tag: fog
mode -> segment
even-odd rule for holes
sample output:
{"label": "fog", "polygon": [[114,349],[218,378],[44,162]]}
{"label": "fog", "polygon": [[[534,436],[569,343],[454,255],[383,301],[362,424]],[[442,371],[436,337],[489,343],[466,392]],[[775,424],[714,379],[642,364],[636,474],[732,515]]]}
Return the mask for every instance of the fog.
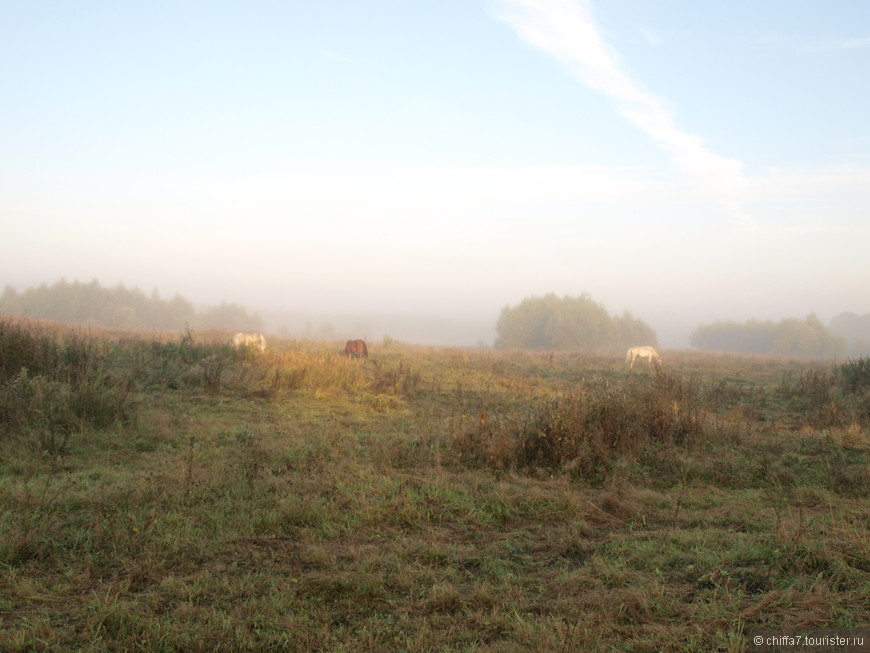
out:
{"label": "fog", "polygon": [[[395,340],[412,343],[459,346],[493,346],[496,338],[496,322],[504,306],[515,306],[526,297],[546,295],[553,288],[541,287],[522,294],[512,294],[509,288],[495,288],[488,296],[468,297],[466,302],[451,302],[446,298],[434,299],[427,305],[427,297],[407,297],[407,302],[391,300],[389,292],[380,294],[375,287],[368,296],[372,305],[365,306],[351,298],[343,310],[340,301],[331,304],[327,299],[341,297],[340,292],[330,296],[325,290],[323,299],[307,306],[302,302],[293,310],[264,307],[255,310],[263,317],[268,330],[274,333],[318,339],[340,340],[353,337],[365,337],[371,341],[381,341],[386,335]],[[858,296],[815,297],[815,302],[807,296],[782,297],[779,301],[766,301],[764,291],[742,292],[748,288],[736,285],[729,291],[717,292],[718,302],[703,294],[693,295],[678,291],[651,300],[637,293],[588,294],[614,316],[629,311],[655,329],[660,345],[666,348],[688,348],[690,335],[700,324],[723,320],[743,321],[752,319],[778,321],[788,317],[803,318],[813,312],[827,325],[835,315],[848,311],[862,314],[870,312],[867,300]],[[558,295],[575,296],[588,291],[578,288],[562,288]],[[760,295],[758,303],[747,301],[741,294]],[[783,280],[780,290],[788,288]]]}
{"label": "fog", "polygon": [[381,314],[293,314],[277,311],[264,311],[259,314],[264,318],[268,331],[277,336],[326,341],[342,341],[359,337],[370,343],[400,342],[441,346],[476,347],[492,347],[496,336],[494,320],[475,320],[468,316],[458,316],[452,319],[441,315]]}
{"label": "fog", "polygon": [[[826,324],[840,312],[870,313],[867,297],[844,288],[831,293],[821,277],[814,290],[810,273],[800,287],[783,276],[754,281],[736,269],[720,286],[698,287],[691,277],[669,286],[667,292],[661,292],[662,284],[641,277],[635,286],[606,281],[607,270],[591,271],[587,285],[549,283],[531,278],[514,286],[510,281],[469,279],[469,288],[440,288],[436,279],[426,286],[419,275],[410,278],[412,289],[403,284],[379,286],[362,275],[344,285],[329,286],[312,279],[288,283],[256,275],[238,278],[232,283],[220,284],[222,268],[216,264],[202,273],[213,282],[179,271],[178,278],[167,279],[148,268],[145,274],[122,276],[110,273],[81,277],[80,281],[98,280],[104,288],[121,284],[148,293],[155,291],[166,300],[178,293],[201,309],[227,302],[239,304],[263,318],[266,332],[272,336],[337,341],[360,337],[377,344],[386,338],[406,343],[469,347],[492,347],[496,339],[496,323],[502,308],[519,304],[524,298],[549,294],[575,296],[586,293],[614,316],[629,311],[653,328],[663,348],[688,348],[691,332],[701,324],[721,320],[779,320],[789,317],[803,318],[813,312]],[[19,274],[17,283],[10,284],[19,291],[44,283],[50,285],[63,277],[74,282],[61,263],[54,274],[24,278]]]}
{"label": "fog", "polygon": [[760,11],[753,5],[712,5],[687,13],[676,5],[649,10],[644,3],[494,0],[462,3],[377,3],[336,12],[329,3],[233,5],[216,9],[193,2],[172,9],[148,5],[0,9],[2,60],[19,62],[0,70],[4,127],[0,135],[0,282],[21,289],[65,278],[181,295],[198,306],[237,303],[263,316],[270,332],[301,337],[362,338],[464,346],[493,345],[499,312],[531,296],[587,294],[612,314],[630,312],[654,328],[663,347],[685,348],[696,326],[716,320],[777,320],[814,313],[825,323],[843,311],[870,313],[870,222],[870,135],[867,131],[869,47],[855,27],[870,22],[870,3],[845,3],[832,9],[775,0]]}

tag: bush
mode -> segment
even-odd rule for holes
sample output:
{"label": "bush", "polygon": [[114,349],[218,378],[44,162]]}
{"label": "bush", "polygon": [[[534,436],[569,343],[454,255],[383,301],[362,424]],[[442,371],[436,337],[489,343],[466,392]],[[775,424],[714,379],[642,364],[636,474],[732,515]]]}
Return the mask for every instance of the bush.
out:
{"label": "bush", "polygon": [[495,419],[482,414],[477,424],[459,437],[457,443],[460,459],[467,464],[531,470],[538,468],[554,471],[566,471],[579,478],[596,482],[608,477],[619,458],[634,455],[650,447],[690,446],[704,432],[705,414],[699,392],[695,386],[678,378],[659,373],[652,377],[631,377],[619,383],[604,382],[552,399],[525,416],[512,419]]}
{"label": "bush", "polygon": [[162,388],[177,389],[184,386],[201,386],[215,391],[221,388],[225,371],[233,361],[241,362],[249,353],[244,350],[234,350],[229,345],[197,344],[189,330],[178,342],[142,342],[133,344],[128,355],[133,357],[132,369],[134,370],[131,381],[145,388]]}
{"label": "bush", "polygon": [[41,448],[55,452],[63,450],[70,435],[86,428],[103,428],[120,421],[129,421],[132,415],[128,389],[118,384],[106,374],[107,353],[106,343],[32,324],[0,322],[0,431],[6,435],[37,434]]}
{"label": "bush", "polygon": [[870,358],[862,357],[858,359],[850,360],[838,366],[836,370],[837,377],[844,391],[853,394],[862,394],[866,389],[870,388]]}
{"label": "bush", "polygon": [[74,385],[51,380],[42,375],[31,375],[26,368],[22,368],[17,376],[3,383],[0,398],[0,427],[7,434],[25,435],[36,434],[40,447],[52,453],[59,453],[64,450],[71,434],[82,431],[87,427],[103,428],[119,422],[129,421],[131,414],[126,394],[111,385],[105,384],[99,375],[84,379]]}
{"label": "bush", "polygon": [[870,359],[860,359],[844,363],[831,369],[812,368],[801,372],[797,378],[785,374],[776,393],[788,402],[790,409],[800,414],[807,425],[816,428],[843,427],[851,425],[866,425],[870,420],[870,393],[866,392],[870,384]]}
{"label": "bush", "polygon": [[36,374],[45,375],[53,375],[58,371],[60,360],[60,348],[57,342],[48,332],[33,325],[20,324],[9,321],[2,321],[0,325],[0,379],[8,380],[17,376],[22,369],[27,369]]}

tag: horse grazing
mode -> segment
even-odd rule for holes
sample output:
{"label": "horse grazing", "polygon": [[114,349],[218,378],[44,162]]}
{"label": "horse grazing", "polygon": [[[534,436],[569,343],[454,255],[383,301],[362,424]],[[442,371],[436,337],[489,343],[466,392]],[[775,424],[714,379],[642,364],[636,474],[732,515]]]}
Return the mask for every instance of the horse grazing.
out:
{"label": "horse grazing", "polygon": [[648,366],[654,363],[659,367],[663,364],[661,358],[654,348],[649,346],[640,346],[638,347],[632,347],[627,351],[626,362],[630,362],[630,369],[633,369],[633,364],[637,358],[647,358]]}
{"label": "horse grazing", "polygon": [[256,333],[243,333],[241,332],[234,335],[232,342],[233,346],[237,349],[244,347],[250,347],[256,349],[261,353],[265,351],[266,347],[266,339],[262,334]]}
{"label": "horse grazing", "polygon": [[368,357],[367,347],[365,341],[358,339],[347,341],[343,354],[348,357],[353,358],[362,358],[367,359]]}

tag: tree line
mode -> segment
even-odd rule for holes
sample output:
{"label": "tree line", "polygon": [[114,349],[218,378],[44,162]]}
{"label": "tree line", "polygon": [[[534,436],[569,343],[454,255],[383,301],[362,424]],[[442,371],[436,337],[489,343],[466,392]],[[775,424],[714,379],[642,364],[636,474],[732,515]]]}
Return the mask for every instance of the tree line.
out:
{"label": "tree line", "polygon": [[[123,284],[104,288],[96,280],[86,283],[63,279],[51,285],[45,284],[19,292],[7,284],[0,298],[0,314],[17,315],[66,323],[130,329],[171,330],[218,328],[239,331],[263,331],[264,319],[237,304],[227,303],[197,311],[191,302],[177,294],[170,299],[162,299],[155,289],[149,296],[137,288],[126,288]],[[563,350],[579,349],[611,351],[637,345],[657,345],[656,333],[650,326],[627,311],[620,315],[610,315],[602,304],[596,302],[587,294],[561,297],[551,294],[525,298],[517,306],[504,306],[496,323],[497,347]],[[813,313],[802,320],[789,317],[778,322],[751,320],[745,322],[719,321],[699,326],[690,336],[690,345],[699,349],[818,358],[868,355],[870,351],[870,316],[844,313],[834,318],[829,329]]]}
{"label": "tree line", "polygon": [[848,355],[852,357],[866,356],[870,355],[870,314],[860,315],[849,312],[843,312],[833,318],[830,324],[831,330],[845,339]]}
{"label": "tree line", "polygon": [[699,326],[690,336],[690,344],[699,349],[793,356],[805,358],[824,358],[845,356],[847,352],[845,339],[825,326],[814,313],[802,320],[794,318],[783,319],[778,322],[751,320],[741,323],[733,321],[717,321],[713,323]]}
{"label": "tree line", "polygon": [[0,298],[0,314],[17,315],[66,323],[128,329],[181,330],[187,328],[222,328],[232,330],[263,331],[263,318],[237,304],[227,303],[197,311],[191,302],[177,294],[171,299],[162,299],[155,289],[149,296],[137,288],[130,289],[121,284],[114,287],[102,287],[96,279],[88,283],[63,279],[51,285],[44,284],[19,292],[7,284]]}
{"label": "tree line", "polygon": [[[579,349],[609,351],[637,345],[657,345],[656,333],[650,326],[627,311],[620,315],[610,315],[602,304],[593,301],[588,294],[561,297],[552,294],[528,297],[516,305],[503,308],[496,325],[498,347],[561,350]],[[825,326],[814,313],[803,319],[789,318],[777,322],[754,320],[744,322],[722,321],[700,325],[690,336],[691,347],[707,350],[790,356],[805,358],[824,358],[865,355],[870,349],[870,317],[844,313],[833,320],[830,328]]]}

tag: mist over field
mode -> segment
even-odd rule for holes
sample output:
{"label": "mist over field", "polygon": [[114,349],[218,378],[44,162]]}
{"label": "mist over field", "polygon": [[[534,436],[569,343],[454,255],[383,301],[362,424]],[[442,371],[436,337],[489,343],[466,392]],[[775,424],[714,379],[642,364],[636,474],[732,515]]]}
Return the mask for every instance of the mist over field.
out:
{"label": "mist over field", "polygon": [[[658,347],[663,344],[654,328],[630,311],[614,314],[586,293],[574,296],[550,294],[529,296],[517,304],[503,307],[494,325],[488,320],[449,319],[433,315],[357,313],[313,316],[298,312],[274,311],[261,314],[233,301],[198,307],[181,295],[165,298],[155,289],[149,294],[120,284],[104,288],[97,279],[86,283],[62,279],[53,284],[28,288],[20,292],[7,284],[0,295],[0,318],[28,321],[33,320],[133,334],[153,333],[165,337],[198,338],[211,342],[237,345],[241,331],[263,348],[270,340],[279,350],[288,346],[288,339],[337,343],[360,339],[388,347],[397,342],[482,348],[593,352],[608,355],[618,354],[644,343]],[[774,320],[718,320],[695,327],[689,338],[690,345],[696,349],[811,359],[831,359],[870,356],[870,316],[843,311],[825,325],[814,312],[805,317]]]}
{"label": "mist over field", "polygon": [[692,330],[710,321],[817,317],[825,324],[843,312],[870,314],[870,225],[868,41],[860,26],[870,24],[870,3],[850,0],[827,6],[786,2],[686,7],[674,2],[484,0],[455,4],[379,2],[337,11],[328,3],[174,6],[50,3],[52,11],[22,3],[0,7],[0,53],[3,123],[0,133],[0,283],[20,291],[64,278],[180,295],[202,309],[230,301],[263,315],[267,331],[309,337],[361,337],[468,346],[492,345],[501,309],[538,295],[589,296],[614,316],[627,311],[653,328],[662,347],[687,348]]}
{"label": "mist over field", "polygon": [[266,324],[266,330],[280,336],[288,336],[316,340],[341,341],[358,337],[371,342],[382,342],[392,340],[410,343],[461,347],[476,346],[491,347],[496,339],[495,319],[490,319],[458,316],[454,318],[437,315],[388,313],[380,314],[335,314],[323,313],[311,314],[264,310],[260,312]]}
{"label": "mist over field", "polygon": [[[211,288],[194,289],[189,294],[178,293],[204,311],[227,302],[238,304],[263,319],[265,331],[276,335],[322,340],[341,340],[353,337],[364,337],[373,341],[380,341],[385,337],[404,342],[431,345],[462,346],[493,346],[496,339],[496,323],[501,312],[506,307],[515,306],[527,297],[546,295],[550,289],[533,290],[528,295],[507,299],[501,304],[484,300],[478,305],[456,307],[447,302],[426,306],[424,302],[391,302],[388,296],[379,297],[376,287],[362,299],[352,297],[345,307],[341,301],[328,302],[331,297],[343,298],[341,291],[331,295],[326,290],[306,304],[306,300],[268,303],[268,299],[254,303],[243,293],[223,295]],[[659,344],[669,348],[685,348],[689,346],[689,336],[700,324],[716,320],[779,319],[783,317],[803,317],[815,311],[798,309],[792,311],[760,310],[755,314],[726,309],[679,313],[671,301],[663,300],[662,305],[649,307],[643,314],[630,305],[616,307],[594,296],[611,314],[619,314],[627,310],[650,325],[655,331]],[[844,310],[831,307],[831,312],[818,315],[826,323]],[[156,287],[146,291],[168,298],[175,294]],[[108,287],[120,284],[131,288],[136,287],[121,280],[101,284]],[[35,285],[16,288],[20,292]],[[570,295],[578,295],[586,292],[581,289]]]}

